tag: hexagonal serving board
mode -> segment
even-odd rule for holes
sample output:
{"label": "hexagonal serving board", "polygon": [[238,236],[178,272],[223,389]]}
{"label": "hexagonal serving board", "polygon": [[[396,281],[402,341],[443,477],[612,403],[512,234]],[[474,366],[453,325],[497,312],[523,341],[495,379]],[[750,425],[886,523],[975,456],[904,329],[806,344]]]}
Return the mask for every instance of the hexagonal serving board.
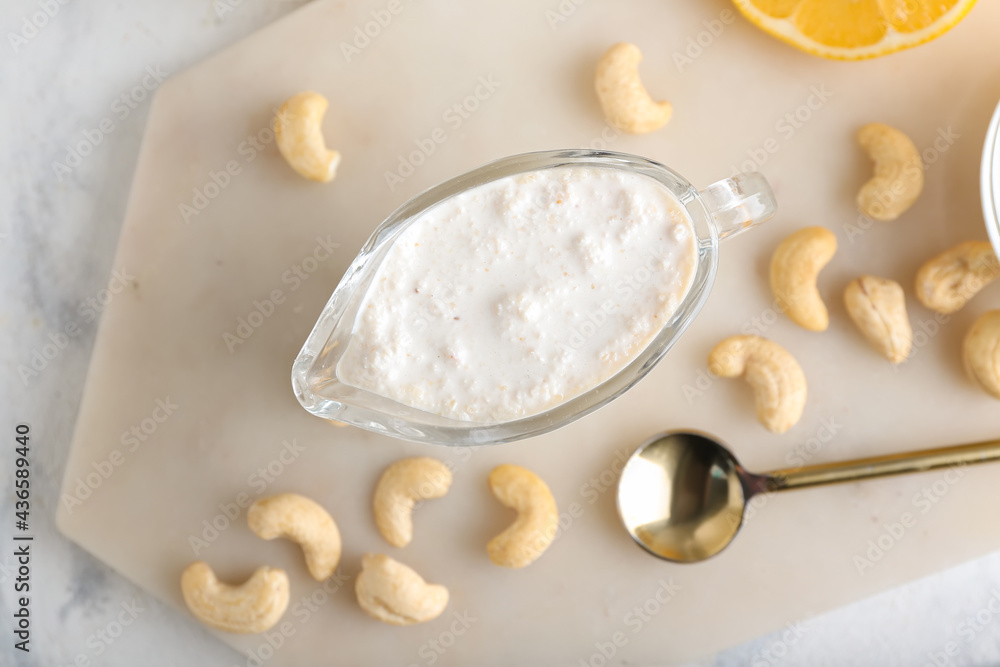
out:
{"label": "hexagonal serving board", "polygon": [[[1000,19],[1000,5],[982,2],[953,32],[927,46],[877,61],[838,64],[800,54],[753,29],[724,2],[376,2],[315,2],[162,85],[152,108],[115,264],[136,278],[108,307],[98,335],[67,472],[58,524],[70,538],[184,614],[178,576],[190,561],[203,558],[225,579],[238,581],[262,564],[285,568],[291,577],[292,603],[281,624],[264,636],[218,635],[256,664],[670,664],[710,652],[1000,547],[994,514],[1000,465],[801,492],[758,500],[740,538],[718,558],[692,567],[657,562],[632,544],[616,520],[613,489],[623,457],[648,436],[666,428],[697,427],[727,439],[748,467],[758,470],[1000,436],[1000,409],[962,376],[958,349],[970,321],[1000,300],[996,284],[945,323],[908,297],[917,338],[913,359],[896,370],[870,349],[848,321],[839,296],[846,282],[864,272],[891,277],[908,286],[923,259],[965,238],[984,238],[978,198],[979,149],[999,92],[1000,59],[991,27]],[[781,208],[777,219],[723,246],[720,275],[705,311],[663,363],[625,397],[565,429],[535,439],[477,451],[419,446],[325,423],[301,410],[289,389],[290,364],[324,303],[371,230],[402,201],[433,184],[495,158],[523,151],[586,146],[637,153],[665,162],[702,187],[744,165],[758,165],[774,184]],[[714,380],[704,371],[706,353],[721,337],[742,330],[763,333],[788,347],[804,365],[811,391],[803,420],[787,435],[770,435],[755,421],[749,389],[741,382]],[[539,561],[519,572],[490,564],[483,545],[512,518],[486,490],[486,474],[501,461],[526,465],[548,480],[562,511],[560,537]],[[853,195],[871,169],[852,139],[859,124],[885,121],[907,131],[928,158],[927,188],[915,208],[894,224],[866,224],[853,209]],[[766,277],[768,253],[785,234],[806,224],[825,224],[839,235],[840,251],[819,282],[833,321],[824,334],[806,333],[772,310]],[[289,490],[307,494],[329,509],[340,525],[345,547],[339,577],[322,586],[311,580],[294,543],[259,541],[246,527],[245,506],[258,496]],[[358,609],[352,587],[363,552],[386,552],[451,590],[450,608],[434,622],[402,629],[375,622]],[[642,137],[621,136],[603,123],[591,87],[592,65],[609,44],[625,39],[642,46],[642,78],[655,96],[672,100],[676,114],[665,129]],[[448,496],[419,507],[413,544],[402,550],[389,547],[374,530],[370,493],[383,466],[404,455],[435,455],[452,464],[456,480]],[[283,99],[306,88],[332,100],[323,131],[344,158],[337,180],[327,186],[304,181],[281,161],[268,124]]]}

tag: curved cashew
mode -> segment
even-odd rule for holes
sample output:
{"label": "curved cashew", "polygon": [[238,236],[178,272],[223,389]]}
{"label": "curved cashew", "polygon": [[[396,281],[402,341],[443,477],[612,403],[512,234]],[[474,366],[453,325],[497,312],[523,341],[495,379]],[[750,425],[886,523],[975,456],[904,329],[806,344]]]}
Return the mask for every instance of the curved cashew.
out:
{"label": "curved cashew", "polygon": [[416,500],[439,498],[446,494],[452,481],[451,471],[440,461],[428,457],[405,458],[392,464],[383,473],[376,488],[373,501],[376,524],[383,537],[393,546],[404,547],[412,540],[413,531],[412,510]]}
{"label": "curved cashew", "polygon": [[943,314],[948,314],[958,311],[977,293],[1000,275],[1000,263],[990,243],[981,241],[969,241],[961,244],[927,261],[917,273],[915,284],[916,294],[919,300],[930,309]]}
{"label": "curved cashew", "polygon": [[366,554],[362,559],[362,572],[358,575],[355,588],[359,604],[365,612],[377,620],[396,625],[409,625],[431,620],[440,615],[448,604],[449,596],[447,588],[441,585],[428,584],[414,570],[382,554]]}
{"label": "curved cashew", "polygon": [[652,132],[667,123],[672,114],[672,105],[667,101],[654,102],[640,80],[637,68],[643,57],[638,47],[629,43],[616,43],[605,52],[598,64],[595,75],[595,87],[605,116],[612,125],[625,132],[636,134]]}
{"label": "curved cashew", "polygon": [[835,235],[825,228],[816,226],[804,228],[790,235],[775,248],[770,265],[770,281],[773,293],[779,305],[794,322],[811,331],[825,331],[829,324],[829,315],[816,285],[819,272],[831,260],[837,249],[837,240]]}
{"label": "curved cashew", "polygon": [[709,372],[720,377],[738,377],[743,375],[754,390],[757,414],[758,418],[767,429],[775,433],[784,433],[798,422],[804,409],[807,393],[806,381],[802,368],[789,352],[773,341],[753,335],[736,335],[723,340],[711,352],[708,360]]}
{"label": "curved cashew", "polygon": [[976,320],[967,334],[963,344],[963,359],[967,375],[986,391],[996,398],[1000,399],[1000,310],[993,310],[985,313]]}
{"label": "curved cashew", "polygon": [[558,526],[558,512],[554,498],[545,482],[532,472],[519,466],[504,464],[493,469],[488,479],[490,489],[499,502],[519,512],[512,524],[487,544],[487,551],[492,562],[500,566],[512,568],[525,567],[542,555],[555,538]]}
{"label": "curved cashew", "polygon": [[267,540],[283,537],[299,543],[302,548],[310,574],[318,581],[325,581],[333,574],[341,555],[341,538],[336,523],[324,508],[310,499],[296,494],[280,494],[258,500],[249,508],[247,516],[249,527],[258,537]]}
{"label": "curved cashew", "polygon": [[229,632],[245,634],[263,632],[274,626],[286,610],[289,600],[289,582],[286,573],[281,568],[259,567],[248,580],[241,585],[233,586],[220,582],[206,562],[197,561],[188,566],[182,574],[181,587],[184,599],[190,611],[202,622],[212,627]]}
{"label": "curved cashew", "polygon": [[845,290],[844,299],[847,312],[863,335],[886,357],[895,365],[906,359],[911,351],[913,332],[907,315],[903,288],[895,281],[867,275],[850,282]]}
{"label": "curved cashew", "polygon": [[282,105],[275,118],[274,128],[277,145],[281,154],[292,168],[306,178],[321,182],[328,182],[334,179],[341,158],[338,152],[326,148],[321,129],[322,120],[328,106],[328,102],[325,97],[318,93],[307,91],[293,96]]}
{"label": "curved cashew", "polygon": [[874,162],[874,176],[863,185],[857,196],[857,206],[866,215],[876,220],[883,221],[895,220],[913,204],[923,190],[924,178],[923,167],[919,152],[911,140],[901,131],[882,123],[870,123],[860,129],[857,136],[859,144],[870,156]]}

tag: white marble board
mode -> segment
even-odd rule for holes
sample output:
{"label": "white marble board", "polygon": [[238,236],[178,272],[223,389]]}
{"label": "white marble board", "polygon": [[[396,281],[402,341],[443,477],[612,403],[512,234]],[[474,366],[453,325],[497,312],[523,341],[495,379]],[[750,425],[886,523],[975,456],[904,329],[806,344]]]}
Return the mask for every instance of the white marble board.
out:
{"label": "white marble board", "polygon": [[[324,0],[309,5],[162,85],[152,107],[115,265],[135,278],[104,312],[83,400],[58,519],[66,535],[146,589],[184,611],[177,580],[187,562],[204,558],[225,578],[240,580],[262,563],[287,569],[292,581],[293,606],[271,637],[218,636],[267,665],[675,664],[999,548],[997,466],[767,497],[730,549],[704,565],[682,566],[655,561],[630,542],[616,520],[613,489],[618,463],[635,445],[659,430],[683,427],[706,429],[726,439],[752,470],[995,437],[1000,433],[999,405],[963,378],[959,355],[960,339],[975,316],[1000,302],[1000,286],[993,286],[944,324],[909,297],[918,342],[912,361],[895,370],[868,347],[849,323],[839,298],[845,283],[863,272],[893,277],[908,287],[921,261],[961,239],[985,237],[978,200],[979,154],[989,115],[1000,94],[1000,57],[992,28],[1000,18],[1000,4],[983,2],[951,33],[932,44],[885,59],[859,63],[828,62],[797,52],[751,28],[724,0],[604,2],[336,2]],[[665,162],[702,187],[753,159],[774,184],[781,210],[771,223],[724,245],[718,282],[702,315],[658,369],[620,401],[554,434],[495,448],[447,451],[333,426],[302,411],[289,390],[290,364],[338,278],[374,227],[403,200],[429,186],[494,158],[525,151],[586,145],[636,153]],[[810,382],[804,419],[787,435],[771,435],[756,422],[747,386],[704,376],[704,356],[717,339],[747,328],[772,337],[797,354]],[[486,474],[500,461],[527,465],[548,480],[564,513],[563,532],[545,557],[523,571],[504,571],[490,564],[483,545],[511,519],[485,488]],[[870,169],[852,137],[858,126],[873,119],[899,126],[931,157],[925,193],[911,212],[892,224],[860,225],[852,197]],[[824,224],[838,233],[841,249],[819,284],[833,315],[828,333],[807,333],[771,311],[765,271],[770,250],[788,232],[807,224]],[[344,535],[341,585],[311,581],[295,544],[260,541],[250,533],[236,501],[282,491],[307,493],[332,511]],[[402,629],[373,622],[356,607],[352,586],[362,553],[387,552],[452,590],[449,610],[435,622]],[[676,105],[670,125],[651,136],[619,136],[604,125],[590,85],[593,65],[604,48],[621,39],[638,43],[646,54],[641,73],[650,91]],[[415,541],[403,551],[387,546],[375,530],[368,505],[381,468],[401,455],[437,455],[454,464],[455,482],[447,498],[420,507]],[[301,179],[283,163],[265,129],[281,100],[303,89],[316,89],[332,100],[323,131],[345,158],[336,182],[322,186]],[[238,346],[226,339],[257,308],[269,312]],[[384,175],[402,161],[422,162],[391,190]],[[439,127],[446,138],[428,155],[409,157]],[[889,536],[905,512],[916,519],[898,538]],[[365,28],[376,35],[345,50]],[[209,542],[194,554],[192,535]]]}

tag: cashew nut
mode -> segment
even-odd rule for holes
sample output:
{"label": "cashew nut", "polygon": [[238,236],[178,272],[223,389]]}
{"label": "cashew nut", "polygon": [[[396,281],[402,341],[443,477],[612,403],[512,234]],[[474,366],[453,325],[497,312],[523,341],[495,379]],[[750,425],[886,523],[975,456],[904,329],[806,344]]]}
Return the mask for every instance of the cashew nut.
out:
{"label": "cashew nut", "polygon": [[182,574],[181,587],[184,599],[191,612],[202,622],[212,627],[232,633],[246,634],[263,632],[274,626],[286,610],[289,600],[289,579],[281,568],[259,567],[248,580],[241,585],[233,586],[220,582],[206,562],[198,561],[188,566]]}
{"label": "cashew nut", "polygon": [[595,87],[605,116],[612,125],[625,132],[636,134],[652,132],[668,122],[672,114],[672,105],[667,101],[654,102],[640,80],[637,68],[643,57],[637,45],[626,43],[616,43],[605,52],[598,64],[595,76]]}
{"label": "cashew nut", "polygon": [[322,119],[328,107],[328,100],[319,93],[308,91],[295,95],[287,100],[278,111],[275,119],[274,128],[277,145],[281,154],[292,168],[306,178],[321,182],[328,182],[334,179],[341,158],[338,152],[326,148],[321,128]]}
{"label": "cashew nut", "polygon": [[247,516],[249,527],[260,538],[269,540],[281,537],[297,542],[302,548],[310,574],[318,581],[325,581],[333,574],[341,555],[341,538],[336,523],[324,508],[310,499],[297,494],[281,494],[259,499],[250,506]]}
{"label": "cashew nut", "polygon": [[784,433],[799,421],[804,408],[807,394],[806,380],[802,368],[789,352],[773,341],[753,335],[736,335],[723,340],[711,352],[708,359],[709,372],[720,377],[738,377],[743,375],[754,390],[757,415],[762,424],[773,433]]}
{"label": "cashew nut", "polygon": [[894,364],[904,361],[909,355],[912,345],[913,332],[907,315],[903,288],[897,282],[869,275],[865,275],[851,282],[844,291],[844,300],[847,312],[863,335],[877,348],[879,352]]}
{"label": "cashew nut", "polygon": [[376,524],[383,537],[393,546],[404,547],[412,540],[413,531],[412,510],[416,500],[439,498],[446,494],[452,481],[451,471],[440,461],[426,456],[399,460],[388,467],[383,473],[376,488],[374,496],[374,509]]}
{"label": "cashew nut", "polygon": [[409,625],[431,620],[440,615],[448,604],[449,592],[445,586],[433,584],[428,584],[412,569],[385,555],[379,554],[366,554],[362,559],[362,572],[358,575],[355,588],[359,604],[365,612],[377,620],[396,625]]}
{"label": "cashew nut", "polygon": [[837,249],[837,240],[835,235],[824,227],[815,226],[801,229],[792,234],[779,244],[773,254],[770,266],[770,281],[773,293],[779,305],[794,322],[811,331],[825,331],[829,324],[828,312],[817,288],[817,279],[820,271],[831,260]]}
{"label": "cashew nut", "polygon": [[927,261],[917,273],[915,284],[917,298],[928,308],[943,314],[948,314],[958,311],[977,293],[1000,275],[1000,263],[990,243],[981,241],[967,241]]}
{"label": "cashew nut", "polygon": [[1000,399],[1000,310],[993,310],[985,313],[976,320],[967,334],[963,344],[963,359],[967,375],[986,391],[996,398]]}
{"label": "cashew nut", "polygon": [[548,487],[542,479],[532,472],[516,465],[504,464],[493,469],[488,478],[490,490],[502,504],[517,511],[518,515],[514,522],[487,544],[487,551],[492,562],[500,566],[512,568],[525,567],[542,555],[555,538],[558,525],[558,513],[555,501]]}
{"label": "cashew nut", "polygon": [[901,131],[882,123],[870,123],[860,129],[857,136],[859,144],[870,156],[874,163],[874,176],[863,185],[857,196],[857,206],[865,214],[874,220],[885,221],[895,220],[913,204],[923,190],[924,174],[920,154],[913,142]]}

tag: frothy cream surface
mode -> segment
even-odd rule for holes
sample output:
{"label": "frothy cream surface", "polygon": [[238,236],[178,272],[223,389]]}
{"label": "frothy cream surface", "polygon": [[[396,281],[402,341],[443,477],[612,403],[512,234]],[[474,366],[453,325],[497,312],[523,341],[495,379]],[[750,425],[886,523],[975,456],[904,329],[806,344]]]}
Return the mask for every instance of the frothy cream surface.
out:
{"label": "frothy cream surface", "polygon": [[674,313],[692,284],[696,266],[696,244],[692,224],[684,208],[669,191],[650,177],[612,169],[559,167],[503,178],[453,196],[419,216],[395,241],[365,295],[350,342],[338,364],[337,376],[343,382],[429,412],[464,421],[498,423],[537,414],[587,391],[618,372],[640,353]]}

